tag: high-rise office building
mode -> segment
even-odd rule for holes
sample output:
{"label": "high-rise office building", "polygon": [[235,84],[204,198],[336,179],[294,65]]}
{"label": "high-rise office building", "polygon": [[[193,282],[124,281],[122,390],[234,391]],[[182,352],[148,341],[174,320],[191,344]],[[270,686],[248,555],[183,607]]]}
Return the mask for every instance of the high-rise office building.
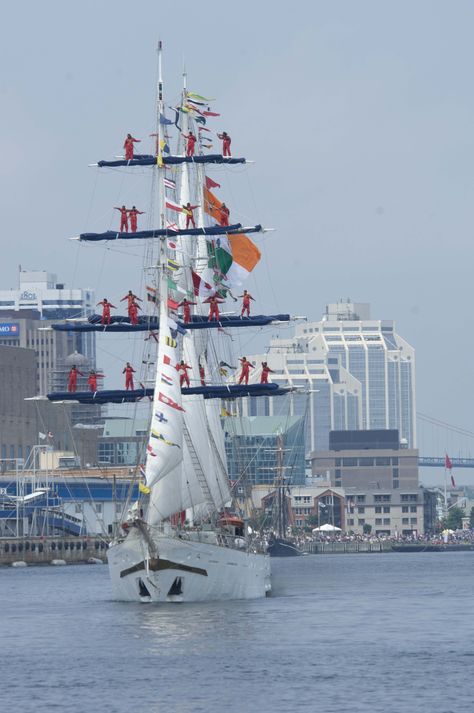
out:
{"label": "high-rise office building", "polygon": [[[307,416],[306,450],[327,450],[329,445],[329,431],[334,430],[373,429],[398,429],[402,443],[414,448],[416,443],[415,394],[415,350],[395,332],[393,320],[371,320],[369,304],[346,301],[327,305],[326,313],[321,321],[297,324],[293,338],[272,340],[266,354],[246,356],[258,365],[265,360],[276,373],[271,375],[273,382],[300,387],[302,391],[291,396],[291,413]],[[282,407],[275,398],[264,401],[261,407],[250,404],[249,409],[264,408],[271,414],[277,414]],[[259,373],[257,368],[252,378],[257,379]]]}
{"label": "high-rise office building", "polygon": [[53,323],[69,318],[85,317],[93,312],[94,292],[90,289],[66,289],[64,284],[57,282],[56,275],[41,271],[27,271],[21,270],[19,274],[19,289],[0,290],[0,345],[22,347],[34,350],[36,356],[37,372],[36,394],[45,394],[51,389],[53,376],[67,361],[68,356],[77,352],[85,357],[88,367],[96,368],[96,342],[94,333],[57,332],[50,329]]}

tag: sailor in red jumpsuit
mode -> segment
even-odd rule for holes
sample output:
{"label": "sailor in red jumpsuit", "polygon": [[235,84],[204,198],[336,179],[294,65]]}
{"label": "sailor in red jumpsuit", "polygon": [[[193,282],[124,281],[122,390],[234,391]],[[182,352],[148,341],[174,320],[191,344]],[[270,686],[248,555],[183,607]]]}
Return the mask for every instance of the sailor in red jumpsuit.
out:
{"label": "sailor in red jumpsuit", "polygon": [[129,362],[127,362],[125,368],[124,368],[122,373],[126,374],[125,375],[125,389],[128,390],[134,390],[133,374],[136,373],[132,366],[131,366]]}
{"label": "sailor in red jumpsuit", "polygon": [[103,307],[101,323],[102,325],[106,324],[110,325],[111,321],[111,316],[110,312],[111,308],[117,308],[106,299],[108,298],[104,298],[103,300],[97,303],[97,306],[101,305]]}
{"label": "sailor in red jumpsuit", "polygon": [[121,208],[117,207],[113,209],[119,210],[121,214],[120,225],[120,232],[128,232],[128,216],[129,212],[127,208],[126,208],[124,204]]}
{"label": "sailor in red jumpsuit", "polygon": [[205,386],[206,385],[205,380],[205,370],[203,365],[201,364],[199,364],[199,370],[200,382],[202,386]]}
{"label": "sailor in red jumpsuit", "polygon": [[189,380],[188,370],[192,368],[183,361],[185,360],[181,360],[181,362],[176,365],[176,370],[181,372],[180,377],[180,386],[181,388],[185,382],[189,389],[190,383],[190,378]]}
{"label": "sailor in red jumpsuit", "polygon": [[230,212],[228,208],[225,204],[226,203],[222,203],[219,209],[220,216],[219,221],[220,225],[223,226],[228,226],[229,224],[229,218]]}
{"label": "sailor in red jumpsuit", "polygon": [[128,315],[130,319],[132,324],[137,324],[138,310],[140,308],[137,301],[142,301],[140,297],[139,299],[130,289],[127,294],[119,301],[123,301],[127,300]]}
{"label": "sailor in red jumpsuit", "polygon": [[97,391],[97,379],[100,378],[104,378],[104,374],[98,374],[95,370],[91,370],[89,374],[87,383],[88,383],[90,391],[95,392]]}
{"label": "sailor in red jumpsuit", "polygon": [[245,356],[240,359],[241,365],[241,372],[238,383],[241,384],[243,380],[247,386],[248,383],[250,368],[254,368],[252,364],[248,361]]}
{"label": "sailor in red jumpsuit", "polygon": [[134,302],[130,304],[128,309],[128,313],[130,320],[131,325],[134,326],[138,324],[138,312],[141,308],[138,304],[137,302]]}
{"label": "sailor in red jumpsuit", "polygon": [[192,305],[196,305],[196,302],[193,302],[189,301],[185,298],[178,304],[178,308],[183,306],[183,320],[185,324],[187,324],[191,322],[191,313],[190,306]]}
{"label": "sailor in red jumpsuit", "polygon": [[195,220],[194,219],[193,210],[199,207],[198,205],[192,205],[188,202],[187,204],[182,206],[182,211],[186,217],[186,224],[185,228],[188,228],[190,223],[192,223],[193,228],[196,228]]}
{"label": "sailor in red jumpsuit", "polygon": [[218,322],[220,318],[219,309],[219,305],[225,301],[219,298],[215,295],[204,300],[204,303],[208,303],[210,307],[209,315],[207,320],[212,322],[213,318]]}
{"label": "sailor in red jumpsuit", "polygon": [[262,369],[260,383],[264,384],[268,383],[268,377],[269,373],[276,373],[268,366],[267,362],[262,362]]}
{"label": "sailor in red jumpsuit", "polygon": [[84,374],[77,369],[76,365],[73,365],[68,375],[68,389],[67,387],[68,392],[76,392],[77,388],[77,375],[84,376]]}
{"label": "sailor in red jumpsuit", "polygon": [[217,134],[218,138],[222,140],[223,142],[223,147],[222,154],[224,157],[227,156],[231,156],[230,148],[231,144],[231,138],[225,131],[221,133],[223,134]]}
{"label": "sailor in red jumpsuit", "polygon": [[140,211],[134,206],[133,206],[131,210],[128,211],[130,219],[130,225],[132,234],[133,233],[137,232],[137,216],[140,214],[144,214],[144,212]]}
{"label": "sailor in red jumpsuit", "polygon": [[197,140],[195,135],[190,131],[189,131],[188,135],[186,135],[182,134],[182,135],[186,140],[186,156],[194,156],[195,150],[195,145]]}
{"label": "sailor in red jumpsuit", "polygon": [[124,144],[123,148],[125,149],[125,160],[132,160],[134,156],[134,143],[142,141],[135,138],[129,133],[128,133],[126,138]]}
{"label": "sailor in red jumpsuit", "polygon": [[244,291],[243,295],[238,296],[243,299],[242,305],[241,316],[241,317],[245,315],[244,314],[246,311],[249,318],[250,314],[250,300],[255,301],[253,297],[249,294],[247,290],[244,290]]}

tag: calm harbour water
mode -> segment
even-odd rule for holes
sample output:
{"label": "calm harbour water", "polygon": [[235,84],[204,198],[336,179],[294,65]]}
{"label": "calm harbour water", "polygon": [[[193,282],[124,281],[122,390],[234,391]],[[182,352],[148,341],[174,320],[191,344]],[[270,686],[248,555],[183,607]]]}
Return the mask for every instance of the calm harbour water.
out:
{"label": "calm harbour water", "polygon": [[32,567],[0,570],[1,602],[0,612],[2,693],[2,710],[39,713],[58,710],[76,713],[194,713],[286,711],[416,713],[471,713],[474,709],[474,629],[472,608],[474,587],[474,552],[401,554],[329,555],[272,560],[275,593],[270,599],[246,602],[156,606],[113,602],[110,594],[107,566]]}

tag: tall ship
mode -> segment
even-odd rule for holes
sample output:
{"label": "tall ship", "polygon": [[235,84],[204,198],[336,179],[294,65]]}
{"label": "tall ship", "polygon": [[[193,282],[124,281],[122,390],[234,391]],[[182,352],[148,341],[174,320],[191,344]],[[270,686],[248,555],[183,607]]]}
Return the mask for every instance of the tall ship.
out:
{"label": "tall ship", "polygon": [[[129,133],[124,145],[125,155],[97,162],[100,170],[126,168],[126,178],[132,181],[135,167],[151,172],[152,198],[145,230],[137,230],[137,211],[129,232],[122,212],[121,230],[79,234],[78,241],[93,243],[100,241],[134,241],[143,248],[147,298],[139,316],[136,296],[130,290],[127,315],[111,315],[110,303],[102,301],[103,313],[54,325],[55,330],[101,331],[104,335],[144,332],[142,366],[134,384],[131,364],[125,367],[126,389],[106,390],[93,378],[88,392],[71,389],[48,394],[49,400],[93,404],[125,404],[139,401],[149,409],[149,430],[136,471],[140,497],[131,504],[108,551],[108,562],[114,595],[118,600],[150,602],[182,602],[263,597],[271,591],[270,559],[237,511],[233,510],[221,416],[227,414],[237,399],[282,395],[289,390],[269,382],[263,364],[261,380],[249,379],[250,366],[242,356],[238,373],[232,365],[231,335],[234,331],[290,321],[288,314],[252,315],[249,294],[244,290],[242,308],[235,309],[236,293],[260,259],[260,251],[248,234],[266,232],[260,224],[245,226],[231,219],[231,212],[216,193],[220,183],[212,178],[212,170],[244,165],[247,159],[233,155],[230,136],[226,132],[216,133],[213,123],[219,116],[208,98],[188,90],[185,73],[178,103],[170,107],[165,101],[162,74],[162,45],[158,49],[158,76],[156,116],[151,153],[135,153],[136,139]],[[222,142],[222,151],[216,152],[214,146]]]}

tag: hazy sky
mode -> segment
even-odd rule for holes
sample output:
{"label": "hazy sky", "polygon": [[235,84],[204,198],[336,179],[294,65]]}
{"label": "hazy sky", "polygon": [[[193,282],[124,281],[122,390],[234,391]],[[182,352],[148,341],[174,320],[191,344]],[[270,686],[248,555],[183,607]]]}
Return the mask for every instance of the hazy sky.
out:
{"label": "hazy sky", "polygon": [[[473,91],[472,86],[474,5],[471,1],[401,0],[317,0],[283,4],[243,0],[232,5],[204,0],[200,2],[45,1],[7,4],[3,11],[3,36],[0,48],[2,160],[0,164],[4,249],[0,269],[1,287],[16,287],[18,266],[53,271],[70,286],[89,286],[113,300],[137,286],[142,250],[77,245],[66,239],[84,230],[102,230],[118,224],[111,207],[126,202],[146,209],[149,193],[149,172],[100,172],[87,164],[119,154],[127,131],[144,140],[153,128],[157,38],[164,40],[166,93],[171,104],[178,96],[183,59],[187,65],[190,89],[217,99],[215,106],[223,115],[211,127],[231,133],[234,152],[255,159],[255,165],[212,173],[224,185],[221,195],[238,217],[278,228],[258,243],[266,256],[247,286],[257,296],[260,311],[280,309],[319,320],[326,303],[347,297],[372,303],[372,318],[395,319],[398,332],[417,349],[417,410],[472,430],[474,328],[471,291],[473,263]],[[107,372],[107,351],[100,350],[99,363]]]}

